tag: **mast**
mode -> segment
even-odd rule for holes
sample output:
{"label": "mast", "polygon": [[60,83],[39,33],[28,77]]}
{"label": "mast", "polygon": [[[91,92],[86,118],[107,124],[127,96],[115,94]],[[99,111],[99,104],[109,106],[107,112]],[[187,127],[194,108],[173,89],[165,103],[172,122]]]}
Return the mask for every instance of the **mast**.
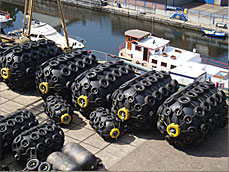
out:
{"label": "mast", "polygon": [[23,27],[23,31],[22,32],[24,36],[25,29],[26,17],[28,6],[28,0],[25,0],[25,4],[24,13],[24,18]]}
{"label": "mast", "polygon": [[65,21],[62,7],[61,2],[60,0],[57,0],[58,6],[60,13],[62,26],[64,31],[64,35],[66,40],[66,44],[68,51],[70,49],[69,44],[68,35]]}
{"label": "mast", "polygon": [[35,1],[31,0],[30,0],[29,7],[29,21],[27,25],[28,31],[27,36],[30,36],[31,25],[32,19],[33,6],[33,2]]}

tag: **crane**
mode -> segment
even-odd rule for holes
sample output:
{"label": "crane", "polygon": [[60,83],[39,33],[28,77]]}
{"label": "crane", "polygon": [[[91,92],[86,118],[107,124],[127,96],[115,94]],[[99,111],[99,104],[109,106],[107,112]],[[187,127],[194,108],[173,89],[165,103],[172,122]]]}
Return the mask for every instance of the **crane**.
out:
{"label": "crane", "polygon": [[[25,0],[24,16],[23,27],[22,34],[27,37],[30,37],[31,24],[32,20],[32,16],[33,10],[34,0]],[[62,28],[63,26],[64,33],[67,49],[69,50],[71,49],[69,45],[68,34],[66,25],[64,17],[63,10],[61,2],[61,0],[57,0],[58,8],[60,13]],[[28,17],[27,28],[28,28],[25,33],[26,21],[26,17],[28,11],[29,19]],[[29,6],[29,10],[28,8]]]}

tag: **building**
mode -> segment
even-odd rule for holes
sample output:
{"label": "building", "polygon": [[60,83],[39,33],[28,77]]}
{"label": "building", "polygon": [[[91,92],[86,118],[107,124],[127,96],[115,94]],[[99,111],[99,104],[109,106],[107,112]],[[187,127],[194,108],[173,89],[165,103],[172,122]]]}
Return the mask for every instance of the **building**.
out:
{"label": "building", "polygon": [[163,4],[171,6],[181,6],[194,1],[199,1],[199,2],[211,4],[223,6],[228,6],[228,0],[145,0],[148,1],[156,3]]}
{"label": "building", "polygon": [[228,6],[228,0],[201,0],[201,2],[211,4],[223,6]]}

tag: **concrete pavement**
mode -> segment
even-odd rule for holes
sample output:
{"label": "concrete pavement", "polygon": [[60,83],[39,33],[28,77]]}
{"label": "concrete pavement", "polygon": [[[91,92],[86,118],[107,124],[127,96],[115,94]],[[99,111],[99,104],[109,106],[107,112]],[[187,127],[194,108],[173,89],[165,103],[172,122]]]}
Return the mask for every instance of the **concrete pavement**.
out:
{"label": "concrete pavement", "polygon": [[[228,171],[228,127],[223,129],[217,129],[209,134],[201,145],[181,150],[179,150],[170,145],[166,142],[161,134],[156,131],[149,131],[148,133],[134,134],[126,134],[113,143],[105,142],[90,126],[87,120],[83,116],[76,111],[73,122],[68,128],[62,128],[65,134],[65,144],[69,142],[74,142],[78,143],[93,153],[98,157],[102,159],[104,166],[105,167],[99,170],[122,171]],[[46,115],[43,111],[43,101],[35,90],[19,94],[8,89],[8,88],[2,81],[0,84],[0,114],[5,115],[20,108],[26,108],[35,114],[39,122],[45,121],[48,119]],[[2,163],[10,166],[10,170],[21,170],[25,167],[15,161],[10,153],[8,153]]]}

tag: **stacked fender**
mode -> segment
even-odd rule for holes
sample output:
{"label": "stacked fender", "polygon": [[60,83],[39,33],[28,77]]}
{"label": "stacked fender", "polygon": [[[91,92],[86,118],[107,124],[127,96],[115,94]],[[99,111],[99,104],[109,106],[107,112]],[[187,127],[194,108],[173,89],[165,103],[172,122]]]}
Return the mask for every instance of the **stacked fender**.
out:
{"label": "stacked fender", "polygon": [[76,163],[80,165],[84,171],[86,171],[97,170],[99,165],[101,165],[102,164],[100,159],[98,158],[86,149],[80,145],[76,143],[71,142],[69,143],[63,147],[62,152],[66,153],[69,156],[73,159],[74,159]]}
{"label": "stacked fender", "polygon": [[49,118],[54,120],[57,124],[61,124],[68,125],[72,120],[73,116],[73,112],[72,107],[68,104],[66,100],[63,100],[61,96],[55,95],[56,96],[51,95],[47,97],[45,103],[43,104],[45,113],[46,113]]}
{"label": "stacked fender", "polygon": [[85,72],[81,75],[76,78],[72,86],[72,101],[75,107],[77,107],[82,114],[88,119],[89,119],[90,112],[94,111],[96,107],[103,106],[109,108],[111,107],[111,95],[115,89],[116,89],[122,84],[127,81],[131,79],[135,76],[134,72],[131,66],[125,65],[123,61],[113,61],[107,62],[99,65]]}
{"label": "stacked fender", "polygon": [[90,117],[90,121],[89,122],[92,128],[106,141],[111,141],[117,139],[120,135],[123,129],[122,126],[121,120],[115,115],[107,109],[102,107],[98,107],[100,108],[96,108],[96,110],[92,112],[91,113],[89,117]]}
{"label": "stacked fender", "polygon": [[15,137],[17,136],[24,131],[30,128],[31,127],[35,126],[39,123],[38,122],[35,118],[35,117],[31,112],[24,110],[19,110],[15,112],[8,115],[8,116],[1,118],[0,119],[0,126],[1,140],[1,144],[2,148],[5,148],[2,150],[5,150],[9,148],[11,148],[12,143]]}
{"label": "stacked fender", "polygon": [[213,83],[209,82],[196,82],[191,84],[169,97],[159,109],[158,111],[159,119],[157,123],[157,126],[160,132],[165,135],[166,140],[172,145],[180,147],[193,144],[198,144],[203,141],[204,138],[207,133],[217,127],[224,127],[227,121],[226,118],[227,113],[226,96],[223,91],[218,91],[215,87]]}
{"label": "stacked fender", "polygon": [[87,51],[78,50],[76,51],[69,52],[61,55],[56,58],[53,58],[40,65],[39,69],[36,73],[36,85],[40,93],[45,100],[47,98],[46,97],[50,95],[57,94],[61,96],[70,103],[71,103],[71,87],[72,83],[76,77],[85,71],[97,65],[97,60],[95,56],[91,54],[87,53]]}
{"label": "stacked fender", "polygon": [[13,142],[12,147],[13,154],[15,159],[20,162],[25,163],[31,158],[31,154],[36,157],[37,157],[37,159],[41,160],[45,159],[48,155],[55,151],[57,151],[61,149],[63,145],[64,141],[64,134],[60,127],[55,124],[55,123],[51,122],[47,122],[36,126],[27,130],[16,137]]}
{"label": "stacked fender", "polygon": [[1,58],[1,75],[4,80],[6,83],[12,90],[19,91],[29,88],[33,88],[35,85],[35,73],[39,65],[44,62],[48,59],[52,57],[54,57],[60,54],[61,53],[61,49],[57,47],[53,41],[49,40],[42,39],[37,42],[31,41],[32,42],[27,42],[21,45],[19,45],[13,48]]}
{"label": "stacked fender", "polygon": [[112,95],[112,107],[111,111],[123,122],[125,129],[126,127],[129,131],[133,131],[143,129],[148,129],[148,127],[152,128],[152,123],[156,124],[156,113],[159,106],[163,103],[165,99],[178,90],[178,84],[176,80],[172,80],[168,73],[162,71],[158,72],[154,71],[149,71],[149,72],[134,78],[120,86]]}

